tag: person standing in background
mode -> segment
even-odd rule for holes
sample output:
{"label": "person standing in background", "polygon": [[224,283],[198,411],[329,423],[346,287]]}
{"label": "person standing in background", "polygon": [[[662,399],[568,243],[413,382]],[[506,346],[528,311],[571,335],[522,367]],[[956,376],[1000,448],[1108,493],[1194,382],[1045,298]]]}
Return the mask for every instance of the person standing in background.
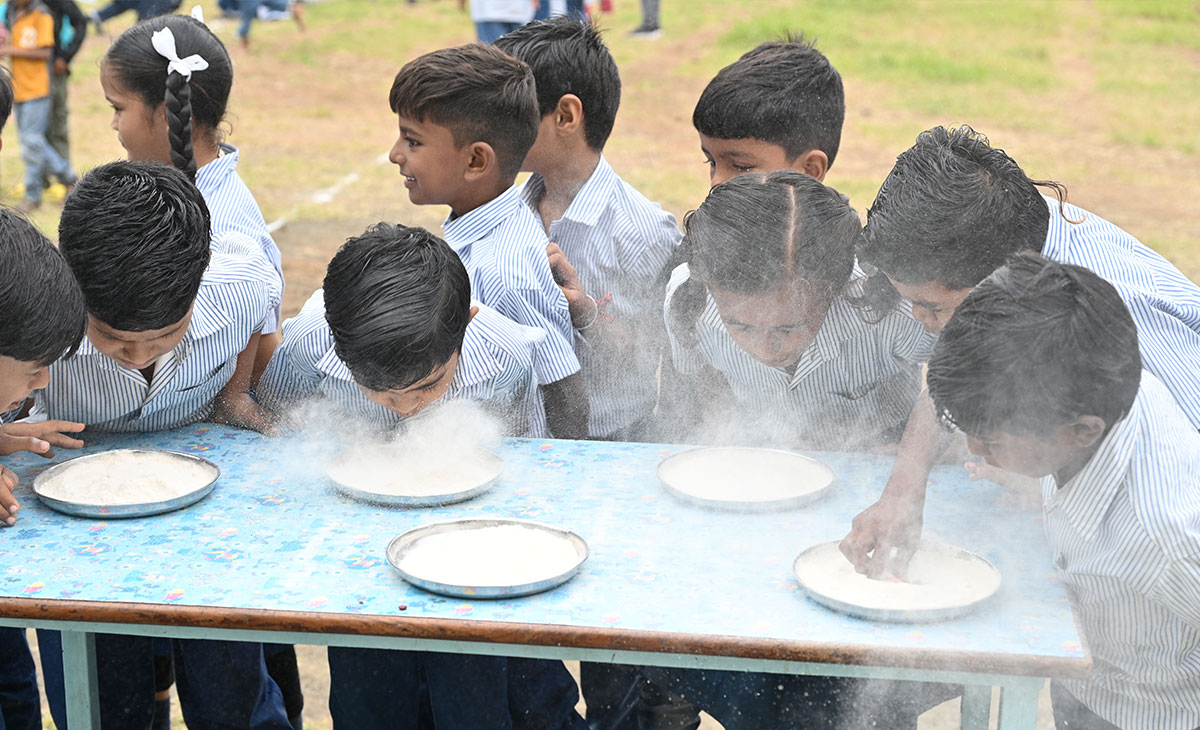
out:
{"label": "person standing in background", "polygon": [[660,19],[660,4],[661,0],[641,0],[642,15],[643,17],[641,25],[630,33],[632,37],[648,39],[658,38],[661,34]]}
{"label": "person standing in background", "polygon": [[[70,164],[70,149],[68,125],[68,100],[67,91],[71,62],[81,47],[87,31],[87,20],[75,0],[42,0],[54,21],[54,35],[55,43],[52,53],[53,60],[50,79],[51,109],[45,139],[64,161]],[[52,182],[44,171],[42,178],[42,188],[49,188]]]}
{"label": "person standing in background", "polygon": [[[535,4],[532,0],[469,0],[471,19],[475,23],[478,42],[485,44],[491,44],[504,34],[516,29],[529,22],[534,18]],[[460,10],[467,10],[468,0],[458,0]]]}

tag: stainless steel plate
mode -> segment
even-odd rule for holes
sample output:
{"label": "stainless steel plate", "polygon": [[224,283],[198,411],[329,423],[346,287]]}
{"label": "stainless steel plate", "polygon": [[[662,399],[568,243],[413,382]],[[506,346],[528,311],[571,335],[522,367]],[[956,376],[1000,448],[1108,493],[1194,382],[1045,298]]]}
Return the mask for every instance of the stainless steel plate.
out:
{"label": "stainless steel plate", "polygon": [[[342,469],[353,459],[361,457],[361,453],[351,450],[331,463],[325,472],[337,491],[355,499],[377,504],[406,507],[428,507],[456,503],[476,497],[490,490],[503,471],[504,465],[502,458],[493,452],[481,451],[471,458],[471,467],[475,472],[463,483],[452,486],[443,484],[441,488],[431,490],[426,488],[416,489],[409,493],[402,491],[387,491],[376,486],[365,486],[361,483],[350,483]],[[399,469],[403,462],[398,462]]]}
{"label": "stainless steel plate", "polygon": [[776,511],[804,506],[823,496],[835,480],[834,471],[812,458],[790,451],[744,447],[712,447],[695,449],[672,455],[661,462],[657,470],[659,478],[667,490],[679,498],[690,503],[726,510],[743,512]]}
{"label": "stainless steel plate", "polygon": [[[572,532],[532,521],[503,519],[461,519],[428,524],[408,531],[392,539],[387,548],[387,559],[406,581],[428,591],[448,596],[470,598],[502,598],[524,596],[548,590],[564,583],[572,578],[589,556],[589,548],[584,539]],[[462,536],[470,532],[498,527],[513,527],[532,530],[562,543],[566,555],[566,548],[574,552],[574,559],[565,561],[564,565],[548,569],[544,575],[526,575],[516,580],[507,580],[502,577],[471,581],[457,581],[450,578],[449,570],[429,570],[405,561],[423,541],[434,536],[453,534]],[[447,552],[447,559],[452,563],[483,558],[487,551]],[[489,554],[493,557],[501,551]],[[427,548],[433,543],[425,543]]]}
{"label": "stainless steel plate", "polygon": [[[202,499],[211,492],[220,476],[220,468],[210,461],[190,454],[171,451],[148,449],[116,449],[73,458],[51,467],[38,475],[32,485],[32,489],[42,502],[56,511],[77,516],[100,518],[125,518],[140,517],[168,512],[188,506]],[[144,454],[167,455],[183,464],[199,465],[210,474],[210,478],[195,488],[164,500],[122,504],[100,504],[81,501],[69,501],[49,496],[45,492],[47,486],[52,480],[73,475],[86,479],[89,471],[99,468],[98,460],[115,458],[114,456],[135,458]]]}
{"label": "stainless steel plate", "polygon": [[801,589],[812,601],[835,611],[864,619],[893,622],[926,622],[954,618],[973,611],[997,593],[1002,581],[1000,572],[987,560],[966,550],[942,543],[923,541],[909,566],[908,577],[913,583],[906,583],[891,579],[871,580],[854,572],[853,566],[841,553],[837,541],[815,545],[800,553],[795,560],[793,568]]}

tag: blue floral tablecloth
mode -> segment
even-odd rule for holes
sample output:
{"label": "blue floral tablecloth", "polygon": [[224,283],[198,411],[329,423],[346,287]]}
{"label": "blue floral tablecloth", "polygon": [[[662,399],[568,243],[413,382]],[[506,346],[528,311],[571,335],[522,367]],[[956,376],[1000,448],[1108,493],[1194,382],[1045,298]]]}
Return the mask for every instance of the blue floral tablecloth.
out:
{"label": "blue floral tablecloth", "polygon": [[[409,510],[371,506],[333,492],[322,473],[335,448],[315,440],[275,439],[222,426],[204,424],[155,434],[89,434],[87,451],[136,446],[177,450],[202,456],[219,464],[223,473],[212,495],[187,509],[154,517],[107,521],[70,517],[45,508],[27,486],[41,469],[82,452],[63,451],[51,462],[26,453],[4,460],[23,480],[16,493],[23,506],[16,526],[0,531],[0,597],[26,597],[515,622],[849,645],[1050,658],[1084,657],[1068,601],[1048,555],[1039,514],[1007,506],[998,486],[968,480],[962,468],[940,467],[932,476],[926,512],[926,534],[984,555],[1002,571],[1005,582],[997,599],[968,617],[916,626],[856,620],[810,603],[800,591],[790,569],[795,556],[810,545],[843,537],[853,516],[876,499],[889,475],[891,458],[849,454],[815,454],[838,473],[831,495],[806,508],[773,514],[729,514],[682,503],[663,490],[654,474],[658,462],[681,447],[639,444],[511,439],[502,443],[505,472],[493,490],[471,501],[441,508]],[[432,595],[405,583],[387,563],[384,550],[391,537],[426,522],[467,516],[529,518],[575,531],[588,541],[592,555],[576,578],[549,593],[509,600],[461,600]]]}

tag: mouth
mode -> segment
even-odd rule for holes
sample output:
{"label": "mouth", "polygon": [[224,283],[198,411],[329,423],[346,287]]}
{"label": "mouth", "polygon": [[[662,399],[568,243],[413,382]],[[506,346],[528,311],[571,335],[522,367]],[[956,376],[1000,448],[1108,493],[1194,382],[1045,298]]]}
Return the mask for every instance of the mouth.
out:
{"label": "mouth", "polygon": [[5,411],[10,411],[15,410],[23,405],[25,401],[21,400],[22,401],[15,401],[9,404],[5,409]]}

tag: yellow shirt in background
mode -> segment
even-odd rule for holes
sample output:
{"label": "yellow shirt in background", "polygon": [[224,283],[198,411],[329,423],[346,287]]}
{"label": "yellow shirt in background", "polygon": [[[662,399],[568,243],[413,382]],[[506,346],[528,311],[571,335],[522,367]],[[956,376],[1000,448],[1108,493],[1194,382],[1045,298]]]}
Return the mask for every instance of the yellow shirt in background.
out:
{"label": "yellow shirt in background", "polygon": [[[54,43],[54,25],[52,16],[40,4],[34,3],[29,9],[14,20],[10,33],[11,43],[14,47],[29,50],[45,47],[52,48]],[[19,103],[46,96],[50,93],[50,59],[36,59],[12,57],[12,76],[14,95],[14,101]]]}

